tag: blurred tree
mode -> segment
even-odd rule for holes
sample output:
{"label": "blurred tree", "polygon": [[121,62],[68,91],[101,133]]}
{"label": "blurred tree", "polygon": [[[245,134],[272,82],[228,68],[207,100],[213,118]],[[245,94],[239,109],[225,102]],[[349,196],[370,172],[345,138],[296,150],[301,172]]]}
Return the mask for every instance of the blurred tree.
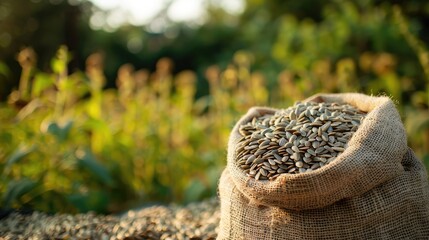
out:
{"label": "blurred tree", "polygon": [[[30,46],[39,54],[38,59],[38,67],[45,70],[49,69],[51,59],[59,45],[65,44],[76,54],[75,50],[79,43],[78,37],[79,33],[79,19],[80,11],[78,6],[70,5],[67,1],[57,0],[30,0],[2,0],[0,3],[0,58],[10,69],[10,75],[6,78],[0,78],[1,83],[0,88],[0,99],[5,99],[5,95],[12,88],[18,86],[18,81],[20,73],[19,63],[16,60],[16,55],[23,47]],[[77,67],[78,56],[76,55],[71,63],[73,68]]]}
{"label": "blurred tree", "polygon": [[[0,71],[0,99],[4,99],[11,88],[17,86],[20,72],[19,65],[15,60],[17,51],[26,46],[31,46],[39,54],[37,67],[46,70],[55,51],[61,43],[67,45],[72,52],[71,68],[84,69],[84,59],[95,52],[103,52],[105,56],[107,87],[114,87],[116,70],[124,63],[130,63],[138,69],[144,68],[154,72],[156,61],[163,57],[170,57],[175,63],[174,74],[186,69],[194,70],[197,74],[197,97],[208,93],[206,83],[202,81],[204,69],[214,63],[225,69],[235,51],[243,49],[252,52],[254,59],[252,68],[263,71],[267,78],[267,85],[273,87],[277,73],[292,65],[301,65],[308,69],[314,59],[327,58],[335,62],[343,57],[351,57],[357,60],[361,52],[391,52],[400,59],[397,66],[404,66],[400,71],[412,72],[416,69],[405,63],[415,61],[409,48],[397,33],[395,24],[390,21],[390,9],[395,4],[399,5],[410,18],[412,30],[423,41],[429,40],[429,5],[426,1],[414,0],[407,1],[355,0],[346,1],[334,0],[273,1],[245,0],[245,8],[241,16],[232,16],[213,1],[208,1],[206,21],[203,25],[190,25],[182,23],[175,23],[168,19],[168,4],[153,21],[162,21],[168,23],[163,31],[156,33],[149,31],[151,27],[126,25],[112,32],[103,30],[93,30],[88,26],[92,16],[101,12],[90,1],[38,0],[2,0],[0,6],[0,68],[9,67],[11,71]],[[294,53],[305,52],[300,58],[294,58],[295,63],[291,63],[289,55],[281,57],[273,55],[273,52],[281,53],[287,47]],[[331,33],[337,34],[336,39],[343,38],[343,42],[329,42],[319,45],[322,38],[329,38]],[[273,48],[283,46],[282,50]]]}

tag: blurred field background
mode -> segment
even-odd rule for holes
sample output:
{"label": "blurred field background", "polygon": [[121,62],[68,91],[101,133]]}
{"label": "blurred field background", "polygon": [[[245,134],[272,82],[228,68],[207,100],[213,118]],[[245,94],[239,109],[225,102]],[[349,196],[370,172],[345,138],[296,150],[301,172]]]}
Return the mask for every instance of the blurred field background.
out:
{"label": "blurred field background", "polygon": [[[429,39],[429,1],[324,0],[283,1],[242,0],[234,11],[224,6],[227,1],[201,0],[203,14],[191,20],[175,20],[170,15],[173,7],[184,0],[164,1],[160,10],[143,23],[120,21],[125,15],[117,9],[103,9],[87,0],[1,0],[0,8],[0,207],[5,208],[24,208],[52,212],[88,212],[110,213],[153,202],[192,202],[216,195],[217,181],[226,162],[226,147],[229,133],[235,121],[252,106],[263,105],[283,108],[319,92],[360,92],[376,95],[389,95],[396,101],[407,131],[409,144],[429,168],[429,55],[425,44]],[[178,13],[192,15],[185,8]]]}

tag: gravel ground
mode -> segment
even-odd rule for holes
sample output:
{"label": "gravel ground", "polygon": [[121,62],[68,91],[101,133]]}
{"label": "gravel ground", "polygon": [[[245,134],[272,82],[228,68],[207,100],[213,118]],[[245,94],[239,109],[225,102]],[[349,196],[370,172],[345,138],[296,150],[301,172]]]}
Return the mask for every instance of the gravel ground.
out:
{"label": "gravel ground", "polygon": [[216,238],[220,219],[219,204],[217,199],[211,199],[202,202],[190,204],[184,207],[176,205],[160,206],[149,207],[138,210],[131,210],[120,216],[108,215],[97,215],[93,213],[72,215],[66,214],[61,214],[49,215],[44,213],[36,212],[29,214],[12,213],[0,220],[0,239],[110,239],[185,239],[194,240],[203,239],[207,240]]}

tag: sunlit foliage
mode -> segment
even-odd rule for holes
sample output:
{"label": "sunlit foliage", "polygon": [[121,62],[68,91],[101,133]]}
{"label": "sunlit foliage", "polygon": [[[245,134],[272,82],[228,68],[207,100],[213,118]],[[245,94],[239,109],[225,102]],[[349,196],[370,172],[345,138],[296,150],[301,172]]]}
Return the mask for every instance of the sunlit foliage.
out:
{"label": "sunlit foliage", "polygon": [[[113,71],[103,64],[106,58],[102,53],[95,52],[87,58],[84,71],[68,72],[68,63],[73,57],[63,45],[52,59],[50,70],[40,70],[37,66],[37,55],[31,48],[25,48],[16,57],[22,70],[19,87],[8,96],[8,102],[0,104],[0,201],[2,207],[26,207],[46,211],[81,212],[92,210],[100,212],[116,212],[145,202],[189,202],[216,195],[218,178],[225,164],[228,135],[235,121],[252,106],[261,105],[284,107],[318,92],[340,92],[357,91],[375,95],[384,94],[392,97],[397,103],[409,136],[409,144],[424,161],[429,165],[429,113],[427,109],[429,101],[428,54],[426,47],[413,33],[412,26],[402,15],[400,9],[391,7],[375,8],[360,16],[359,7],[346,1],[334,9],[326,7],[319,19],[308,19],[286,14],[276,20],[276,30],[268,41],[261,38],[261,45],[250,45],[249,50],[238,51],[224,64],[215,64],[205,69],[205,72],[183,71],[173,75],[173,61],[169,58],[162,58],[157,61],[155,70],[137,69],[131,64],[124,64],[118,69],[114,88],[107,88],[106,70]],[[259,33],[257,28],[244,31],[249,35],[243,35],[244,41]],[[0,76],[8,76],[8,67],[0,62]],[[270,21],[261,16],[248,21],[265,24]],[[200,86],[208,86],[207,94],[196,97]],[[359,44],[376,46],[360,48]]]}

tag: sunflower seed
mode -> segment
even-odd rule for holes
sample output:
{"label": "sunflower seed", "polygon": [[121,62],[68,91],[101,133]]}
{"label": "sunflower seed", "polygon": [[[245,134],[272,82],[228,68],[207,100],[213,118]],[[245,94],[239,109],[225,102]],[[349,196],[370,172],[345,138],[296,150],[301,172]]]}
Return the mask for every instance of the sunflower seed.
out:
{"label": "sunflower seed", "polygon": [[287,140],[286,139],[282,137],[279,141],[279,146],[284,146],[287,142]]}
{"label": "sunflower seed", "polygon": [[261,168],[259,172],[262,174],[260,175],[267,176],[268,172],[263,168]]}
{"label": "sunflower seed", "polygon": [[264,115],[255,117],[250,121],[240,126],[238,131],[241,135],[236,148],[236,159],[237,163],[247,176],[260,180],[274,180],[281,174],[294,174],[313,171],[322,167],[335,160],[347,147],[347,143],[365,118],[366,114],[350,105],[334,103],[321,103],[307,102],[297,104],[287,109],[279,110],[270,115]]}

